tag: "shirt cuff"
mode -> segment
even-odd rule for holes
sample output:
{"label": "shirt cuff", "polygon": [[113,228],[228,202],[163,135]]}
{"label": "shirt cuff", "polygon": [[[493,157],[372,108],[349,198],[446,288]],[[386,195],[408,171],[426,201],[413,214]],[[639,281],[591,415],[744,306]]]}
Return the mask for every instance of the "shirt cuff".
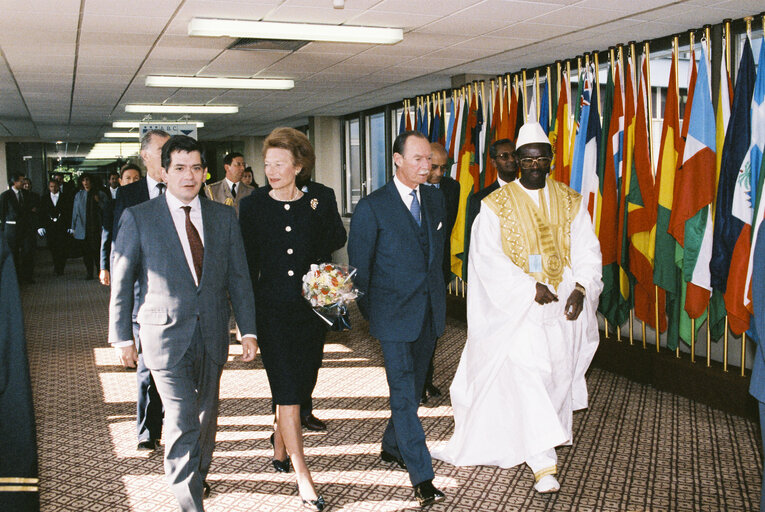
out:
{"label": "shirt cuff", "polygon": [[134,345],[134,341],[130,340],[128,341],[123,341],[112,343],[111,342],[112,347],[117,348],[122,348],[127,347],[131,345]]}
{"label": "shirt cuff", "polygon": [[244,334],[243,333],[242,338],[248,337],[255,338],[257,341],[257,336],[254,334]]}

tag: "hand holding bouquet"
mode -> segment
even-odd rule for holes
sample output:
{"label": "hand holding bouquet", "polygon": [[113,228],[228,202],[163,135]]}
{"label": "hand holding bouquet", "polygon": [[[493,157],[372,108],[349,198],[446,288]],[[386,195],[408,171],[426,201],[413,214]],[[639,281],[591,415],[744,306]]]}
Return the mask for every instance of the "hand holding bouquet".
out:
{"label": "hand holding bouquet", "polygon": [[312,264],[310,269],[303,278],[303,285],[302,292],[303,296],[311,305],[315,313],[333,329],[341,331],[350,329],[347,308],[348,303],[356,299],[360,293],[354,286],[352,278],[356,272],[355,268],[342,264],[326,263]]}

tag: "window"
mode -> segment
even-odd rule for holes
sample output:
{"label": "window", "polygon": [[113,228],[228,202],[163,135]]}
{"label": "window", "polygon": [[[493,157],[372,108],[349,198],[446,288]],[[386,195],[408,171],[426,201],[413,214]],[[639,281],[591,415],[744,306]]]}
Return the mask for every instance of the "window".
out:
{"label": "window", "polygon": [[389,138],[389,134],[393,133],[390,118],[395,112],[387,108],[347,116],[344,121],[344,199],[343,210],[344,214],[351,214],[359,200],[363,197],[385,185],[391,175],[392,162],[390,156],[390,148],[393,142]]}

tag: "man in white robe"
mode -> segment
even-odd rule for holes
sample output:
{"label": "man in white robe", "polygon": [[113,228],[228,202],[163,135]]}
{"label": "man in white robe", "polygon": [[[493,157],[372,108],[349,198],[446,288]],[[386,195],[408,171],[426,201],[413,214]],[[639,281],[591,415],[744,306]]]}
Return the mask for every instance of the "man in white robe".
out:
{"label": "man in white robe", "polygon": [[602,289],[602,256],[586,206],[577,192],[547,177],[553,152],[540,124],[526,124],[519,133],[516,155],[522,178],[505,185],[485,198],[472,228],[468,270],[471,278],[467,299],[468,338],[450,390],[456,428],[449,443],[432,452],[434,457],[456,465],[495,465],[506,468],[526,462],[533,471],[537,492],[558,492],[556,446],[572,444],[572,411],[588,407],[585,374],[600,341],[596,317],[597,300]]}

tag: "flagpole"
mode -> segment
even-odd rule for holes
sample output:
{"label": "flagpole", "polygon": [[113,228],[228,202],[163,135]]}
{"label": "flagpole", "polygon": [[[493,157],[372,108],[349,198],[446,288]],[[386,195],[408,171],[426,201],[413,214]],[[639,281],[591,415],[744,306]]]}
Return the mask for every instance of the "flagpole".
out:
{"label": "flagpole", "polygon": [[[623,46],[619,44],[617,48],[618,50],[618,55],[620,70],[623,70],[624,63],[623,60],[624,57],[623,52]],[[621,343],[621,326],[617,324],[616,328],[617,332],[617,341]],[[630,312],[630,343],[632,346],[631,327],[631,321],[632,323],[631,314],[631,310]],[[622,94],[622,91],[618,91],[619,94]],[[619,262],[619,266],[621,267],[621,262]]]}
{"label": "flagpole", "polygon": [[706,360],[706,366],[709,367],[711,366],[711,343],[710,314],[710,310],[708,306],[707,308],[706,334],[707,335],[706,342],[706,351],[707,355]]}
{"label": "flagpole", "polygon": [[730,42],[730,26],[731,20],[729,18],[725,22],[725,50],[726,68],[728,73],[730,73]]}
{"label": "flagpole", "polygon": [[594,58],[595,70],[595,81],[596,85],[598,113],[600,117],[602,115],[601,104],[601,98],[599,76],[599,56],[597,51],[593,53]]}
{"label": "flagpole", "polygon": [[539,71],[538,67],[535,71],[535,87],[534,85],[535,93],[535,102],[536,118],[538,122],[540,119],[541,108],[540,101]]}
{"label": "flagpole", "polygon": [[695,364],[695,342],[696,332],[695,323],[696,319],[691,317],[691,330],[690,351],[691,351],[690,358],[691,362]]}
{"label": "flagpole", "polygon": [[741,340],[741,377],[745,377],[746,352],[747,338],[746,332],[743,332]]}
{"label": "flagpole", "polygon": [[726,314],[724,322],[724,342],[723,365],[723,371],[728,373],[728,353],[729,349],[728,345],[729,341],[728,324],[728,317]]}
{"label": "flagpole", "polygon": [[523,106],[523,114],[522,119],[524,124],[526,123],[528,112],[528,108],[527,104],[528,100],[527,88],[526,83],[527,85],[527,78],[526,69],[523,69],[522,72],[523,101],[524,105]]}
{"label": "flagpole", "polygon": [[[550,66],[546,66],[546,83],[548,95],[548,132],[550,126],[552,126],[552,92],[551,75],[551,71]],[[765,27],[765,17],[763,21]]]}
{"label": "flagpole", "polygon": [[[566,75],[568,79],[568,83],[570,84],[571,71],[570,66],[570,60],[566,60]],[[567,90],[567,95],[568,113],[572,112],[571,105],[571,95]],[[567,127],[570,128],[570,115],[569,118],[566,119]]]}
{"label": "flagpole", "polygon": [[[675,76],[678,77],[679,75],[679,37],[675,36],[673,39],[673,44],[672,63],[675,72]],[[679,98],[679,80],[675,79],[675,84],[676,88],[675,93],[677,98]],[[679,343],[675,350],[675,355],[679,360],[680,356]]]}

